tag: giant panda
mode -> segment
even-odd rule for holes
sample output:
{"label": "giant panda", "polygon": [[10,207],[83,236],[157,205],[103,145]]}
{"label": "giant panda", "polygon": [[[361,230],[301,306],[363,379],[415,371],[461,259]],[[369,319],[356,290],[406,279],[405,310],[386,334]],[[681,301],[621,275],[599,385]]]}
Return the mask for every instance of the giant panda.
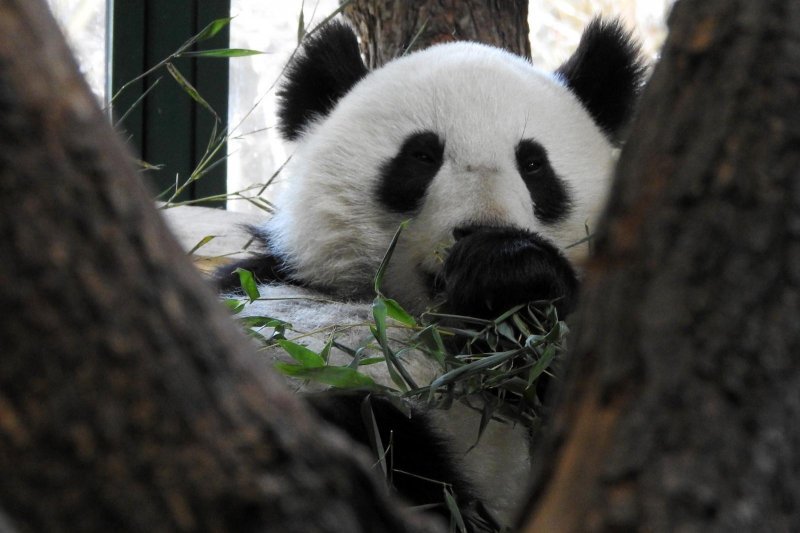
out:
{"label": "giant panda", "polygon": [[[606,196],[615,155],[636,102],[644,71],[639,46],[617,21],[595,20],[587,27],[575,53],[553,73],[541,71],[528,60],[498,48],[470,42],[440,44],[398,58],[370,72],[360,56],[356,35],[347,24],[335,20],[315,30],[287,66],[278,95],[280,133],[295,146],[275,215],[250,230],[263,245],[261,253],[217,272],[217,282],[226,290],[237,286],[236,267],[251,270],[274,299],[259,313],[314,327],[369,314],[375,273],[399,225],[405,221],[383,279],[384,292],[418,315],[434,304],[454,315],[493,317],[515,305],[533,300],[554,300],[562,317],[573,308],[577,295],[580,263],[587,246],[574,246],[594,224]],[[492,423],[476,447],[473,443],[478,419],[465,408],[441,412],[414,404],[411,415],[377,396],[370,403],[384,442],[393,442],[394,488],[411,503],[431,506],[447,516],[441,483],[450,485],[470,530],[492,530],[510,522],[518,499],[524,494],[530,463],[527,428],[499,423]],[[361,418],[367,392],[325,393],[307,397],[320,414],[365,444],[375,440]]]}

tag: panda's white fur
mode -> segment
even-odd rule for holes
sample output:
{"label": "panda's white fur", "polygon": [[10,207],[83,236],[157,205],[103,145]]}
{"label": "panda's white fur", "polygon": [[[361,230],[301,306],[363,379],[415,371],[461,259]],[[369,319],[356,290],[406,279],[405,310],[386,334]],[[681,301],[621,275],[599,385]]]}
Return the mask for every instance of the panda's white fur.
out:
{"label": "panda's white fur", "polygon": [[[261,288],[264,299],[248,309],[249,314],[273,316],[292,323],[297,331],[317,332],[301,341],[319,351],[336,324],[363,324],[346,330],[340,341],[354,347],[371,334],[364,322],[370,318],[373,277],[401,221],[410,220],[401,234],[384,279],[383,290],[413,313],[422,313],[431,303],[430,277],[443,276],[443,258],[459,227],[514,228],[551,247],[553,261],[577,264],[587,245],[566,248],[586,236],[604,202],[619,134],[633,106],[642,72],[638,48],[618,23],[593,22],[575,54],[555,75],[537,69],[527,60],[493,47],[472,43],[445,43],[398,59],[368,74],[358,55],[354,35],[342,24],[323,30],[290,67],[282,94],[284,100],[283,131],[296,145],[276,214],[254,230],[269,246],[266,257],[250,262],[268,283]],[[448,411],[432,411],[421,422],[443,438],[466,482],[501,523],[510,524],[515,506],[523,495],[530,468],[528,429],[493,420],[474,450],[481,414],[458,403]],[[386,165],[411,134],[433,131],[444,144],[439,167],[411,213],[386,208],[377,196]],[[569,210],[556,220],[544,221],[535,214],[533,195],[522,178],[516,149],[523,139],[533,139],[545,149],[547,160],[569,196]],[[439,370],[434,363],[413,352],[405,354],[406,366],[420,385],[428,384]],[[381,383],[392,385],[384,369],[376,365],[363,369]],[[334,348],[329,364],[347,364],[350,356]],[[520,290],[520,302],[537,297]],[[280,350],[272,349],[270,356],[281,359]],[[344,45],[347,53],[329,49]]]}
{"label": "panda's white fur", "polygon": [[[421,271],[436,273],[441,269],[440,251],[453,242],[452,229],[468,223],[510,225],[539,233],[563,249],[586,236],[586,224],[591,228],[605,197],[615,148],[576,98],[556,76],[538,70],[522,58],[493,47],[465,42],[435,46],[389,63],[357,84],[324,120],[310,125],[300,141],[290,164],[288,185],[278,202],[279,212],[263,225],[274,251],[286,259],[299,279],[315,285],[334,287],[343,294],[364,294],[394,232],[407,215],[390,213],[367,199],[379,180],[378,167],[392,156],[409,132],[432,130],[446,140],[443,166],[430,186],[421,210],[411,219],[393,255],[385,288],[413,312],[422,312],[429,303]],[[516,168],[513,148],[522,138],[534,138],[545,147],[556,173],[566,181],[572,195],[573,211],[564,222],[548,226],[534,217],[531,197]],[[573,257],[587,250],[585,245],[572,248]]]}

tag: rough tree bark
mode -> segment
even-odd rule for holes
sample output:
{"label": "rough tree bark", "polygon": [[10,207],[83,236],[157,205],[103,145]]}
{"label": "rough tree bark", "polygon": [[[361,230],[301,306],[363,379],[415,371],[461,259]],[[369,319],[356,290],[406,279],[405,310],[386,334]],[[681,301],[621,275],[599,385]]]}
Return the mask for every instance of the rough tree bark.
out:
{"label": "rough tree bark", "polygon": [[686,0],[676,4],[663,57],[654,74],[618,170],[618,182],[597,240],[597,254],[588,272],[577,324],[571,378],[552,433],[540,455],[540,466],[525,531],[800,531],[800,220],[800,3],[793,0]]}
{"label": "rough tree bark", "polygon": [[0,529],[26,531],[395,531],[430,530],[429,524],[399,508],[368,470],[368,462],[338,433],[321,426],[298,400],[257,364],[256,355],[165,228],[124,151],[80,76],[42,0],[0,0],[0,310]]}
{"label": "rough tree bark", "polygon": [[408,50],[422,49],[437,43],[461,40],[471,40],[494,45],[530,58],[529,26],[527,22],[528,0],[493,1],[489,0],[353,0],[344,9],[343,13],[355,26],[361,37],[361,48],[371,69],[403,54]]}

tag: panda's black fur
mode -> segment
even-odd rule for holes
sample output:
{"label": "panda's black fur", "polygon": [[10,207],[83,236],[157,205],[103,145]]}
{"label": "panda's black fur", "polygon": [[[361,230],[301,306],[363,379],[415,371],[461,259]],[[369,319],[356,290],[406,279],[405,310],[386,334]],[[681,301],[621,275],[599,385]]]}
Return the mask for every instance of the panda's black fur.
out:
{"label": "panda's black fur", "polygon": [[[459,512],[471,531],[498,531],[502,526],[485,507],[474,487],[458,468],[459,461],[449,451],[448,443],[431,429],[434,422],[428,418],[425,410],[412,407],[410,416],[385,397],[358,391],[335,392],[310,394],[306,397],[310,404],[321,417],[343,430],[354,440],[369,446],[374,451],[380,453],[385,462],[389,484],[412,505],[425,507],[448,518],[450,513],[444,502],[445,484],[452,493],[459,506]],[[380,442],[377,441],[373,427],[377,427]]]}
{"label": "panda's black fur", "polygon": [[278,111],[280,133],[287,140],[295,140],[302,135],[304,128],[314,120],[323,118],[350,89],[369,72],[361,59],[357,41],[353,39],[352,29],[336,20],[328,24],[319,28],[304,40],[302,52],[287,66],[284,82],[277,94],[280,104]]}
{"label": "panda's black fur", "polygon": [[[520,303],[520,295],[536,295],[536,300],[554,300],[560,316],[565,316],[573,310],[577,295],[578,281],[574,270],[563,256],[553,245],[536,234],[522,229],[476,226],[458,228],[454,245],[450,250],[444,265],[442,276],[445,281],[445,292],[450,309],[463,316],[480,317],[496,316]],[[495,273],[490,280],[484,276],[485,271]]]}
{"label": "panda's black fur", "polygon": [[556,70],[556,74],[564,79],[572,92],[578,97],[595,120],[611,138],[620,143],[625,129],[635,107],[644,74],[644,67],[640,57],[640,48],[619,22],[596,19],[584,31],[578,49],[567,61]]}
{"label": "panda's black fur", "polygon": [[[644,72],[638,45],[618,22],[597,19],[588,26],[575,53],[552,76],[534,69],[526,60],[484,45],[460,43],[441,45],[400,59],[370,73],[360,58],[356,36],[348,25],[334,20],[313,32],[288,66],[279,93],[279,128],[285,139],[299,143],[287,192],[275,218],[251,231],[264,246],[263,253],[216,272],[222,290],[235,290],[239,279],[232,273],[238,266],[253,271],[259,281],[277,286],[296,286],[332,299],[370,302],[374,272],[400,221],[411,219],[386,273],[385,292],[416,314],[437,301],[453,314],[492,317],[521,302],[556,299],[561,317],[572,310],[577,298],[578,276],[567,246],[583,237],[585,223],[596,216],[607,188],[613,158],[634,108]],[[391,441],[392,486],[410,502],[448,515],[442,483],[449,485],[472,531],[498,529],[493,512],[505,523],[523,482],[525,465],[503,467],[487,485],[479,464],[469,475],[463,466],[475,458],[452,451],[455,436],[448,433],[446,416],[414,406],[410,417],[380,395],[354,391],[309,395],[309,402],[320,415],[366,445],[377,448],[372,416],[384,447]],[[528,453],[524,428],[513,429],[519,453]],[[514,489],[509,496],[490,493],[505,483]],[[445,259],[433,259],[445,249]]]}

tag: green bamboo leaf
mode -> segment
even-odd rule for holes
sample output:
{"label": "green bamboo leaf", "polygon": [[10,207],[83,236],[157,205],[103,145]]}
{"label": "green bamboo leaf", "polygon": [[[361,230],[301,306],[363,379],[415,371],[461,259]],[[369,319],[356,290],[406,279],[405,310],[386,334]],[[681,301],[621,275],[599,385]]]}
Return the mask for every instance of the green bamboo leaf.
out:
{"label": "green bamboo leaf", "polygon": [[210,23],[194,37],[194,42],[198,42],[210,39],[217,35],[220,31],[230,24],[232,17],[222,18],[214,20]]}
{"label": "green bamboo leaf", "polygon": [[497,325],[496,330],[498,334],[516,344],[516,340],[513,329],[508,322],[502,322]]}
{"label": "green bamboo leaf", "polygon": [[522,319],[519,314],[514,314],[511,318],[514,323],[515,327],[521,332],[523,336],[527,337],[531,335],[531,332],[526,323]]}
{"label": "green bamboo leaf", "polygon": [[289,323],[281,320],[266,316],[248,316],[240,319],[243,324],[248,327],[269,327],[273,328],[280,327],[292,327]]}
{"label": "green bamboo leaf", "polygon": [[385,298],[383,301],[385,303],[388,316],[397,321],[410,327],[415,327],[417,324],[415,319],[406,311],[402,307],[399,303],[392,299]]}
{"label": "green bamboo leaf", "polygon": [[382,345],[386,339],[386,318],[388,313],[384,298],[379,296],[374,299],[372,306],[373,318],[375,323],[376,333],[376,338]]}
{"label": "green bamboo leaf", "polygon": [[542,373],[549,367],[556,355],[556,347],[553,345],[548,345],[543,351],[542,355],[538,361],[532,366],[528,373],[528,388],[532,385],[535,380],[539,378]]}
{"label": "green bamboo leaf", "polygon": [[435,325],[429,325],[417,334],[417,338],[423,342],[427,348],[427,353],[437,361],[441,367],[445,368],[446,351],[444,343],[438,330]]}
{"label": "green bamboo leaf", "polygon": [[219,121],[219,118],[216,112],[183,75],[178,70],[173,64],[168,62],[166,65],[167,70],[183,90],[193,99],[206,109]]}
{"label": "green bamboo leaf", "polygon": [[199,57],[222,58],[230,58],[251,56],[264,54],[264,52],[250,49],[228,48],[222,49],[213,49],[197,51],[190,51],[179,54],[178,57]]}
{"label": "green bamboo leaf", "polygon": [[391,473],[390,467],[387,465],[386,456],[386,449],[382,442],[376,419],[371,404],[371,396],[369,393],[361,403],[360,410],[361,415],[364,426],[367,430],[371,446],[376,453],[383,473],[385,478],[390,479]]}
{"label": "green bamboo leaf", "polygon": [[508,310],[502,314],[494,320],[492,322],[496,324],[500,324],[519,311],[526,305],[522,304],[514,307]]}
{"label": "green bamboo leaf", "polygon": [[560,341],[560,339],[569,331],[565,323],[560,321],[556,321],[551,330],[545,335],[544,340],[547,342],[555,343]]}
{"label": "green bamboo leaf", "polygon": [[386,332],[386,324],[387,310],[385,302],[382,297],[378,296],[374,299],[372,307],[373,319],[375,324],[372,332],[382,349],[386,359],[387,369],[393,382],[402,388],[403,384],[402,379],[394,365],[394,357],[388,344],[388,338]]}
{"label": "green bamboo leaf", "polygon": [[301,7],[298,19],[297,38],[298,45],[302,43],[302,41],[306,34],[305,30],[304,13],[303,9],[304,5],[301,5]]}
{"label": "green bamboo leaf", "polygon": [[557,311],[555,306],[551,304],[545,309],[546,321],[549,323],[555,323],[559,322],[558,315]]}
{"label": "green bamboo leaf", "polygon": [[325,366],[325,361],[319,354],[300,344],[284,339],[280,339],[276,341],[292,358],[300,363],[304,368],[316,368]]}
{"label": "green bamboo leaf", "polygon": [[211,241],[216,238],[216,235],[207,235],[200,240],[186,255],[192,255],[199,249],[207,244]]}
{"label": "green bamboo leaf", "polygon": [[238,274],[241,288],[242,288],[249,299],[252,302],[260,297],[260,293],[253,275],[250,271],[241,268],[237,268],[232,272]]}
{"label": "green bamboo leaf", "polygon": [[225,299],[223,302],[228,308],[230,310],[235,314],[237,314],[243,310],[246,304],[243,300],[236,299],[230,298],[232,299]]}
{"label": "green bamboo leaf", "polygon": [[486,342],[492,351],[497,351],[498,344],[499,340],[498,336],[496,332],[491,330],[485,331],[485,338]]}
{"label": "green bamboo leaf", "polygon": [[451,488],[449,485],[444,485],[443,489],[445,501],[447,507],[455,524],[458,529],[459,533],[466,533],[467,531],[464,520],[462,516],[457,502],[456,501]]}
{"label": "green bamboo leaf", "polygon": [[376,294],[381,295],[381,287],[384,274],[395,248],[401,232],[407,225],[409,221],[407,220],[401,223],[398,227],[378,268],[374,281],[374,290]]}
{"label": "green bamboo leaf", "polygon": [[306,367],[299,365],[294,365],[280,362],[276,362],[274,366],[277,370],[285,375],[301,379],[306,379],[339,388],[351,389],[354,388],[379,388],[377,385],[370,377],[360,373],[353,369],[346,367],[322,366],[324,367]]}
{"label": "green bamboo leaf", "polygon": [[255,339],[260,343],[264,345],[267,345],[272,341],[269,339],[259,331],[252,329],[248,328],[244,330],[247,335]]}
{"label": "green bamboo leaf", "polygon": [[330,353],[334,341],[333,334],[331,336],[324,346],[322,350],[319,355],[326,363],[328,362]]}
{"label": "green bamboo leaf", "polygon": [[486,356],[473,362],[454,369],[436,378],[430,385],[430,389],[435,389],[456,381],[466,375],[473,374],[500,364],[519,354],[521,350],[509,350],[511,351],[502,352]]}

